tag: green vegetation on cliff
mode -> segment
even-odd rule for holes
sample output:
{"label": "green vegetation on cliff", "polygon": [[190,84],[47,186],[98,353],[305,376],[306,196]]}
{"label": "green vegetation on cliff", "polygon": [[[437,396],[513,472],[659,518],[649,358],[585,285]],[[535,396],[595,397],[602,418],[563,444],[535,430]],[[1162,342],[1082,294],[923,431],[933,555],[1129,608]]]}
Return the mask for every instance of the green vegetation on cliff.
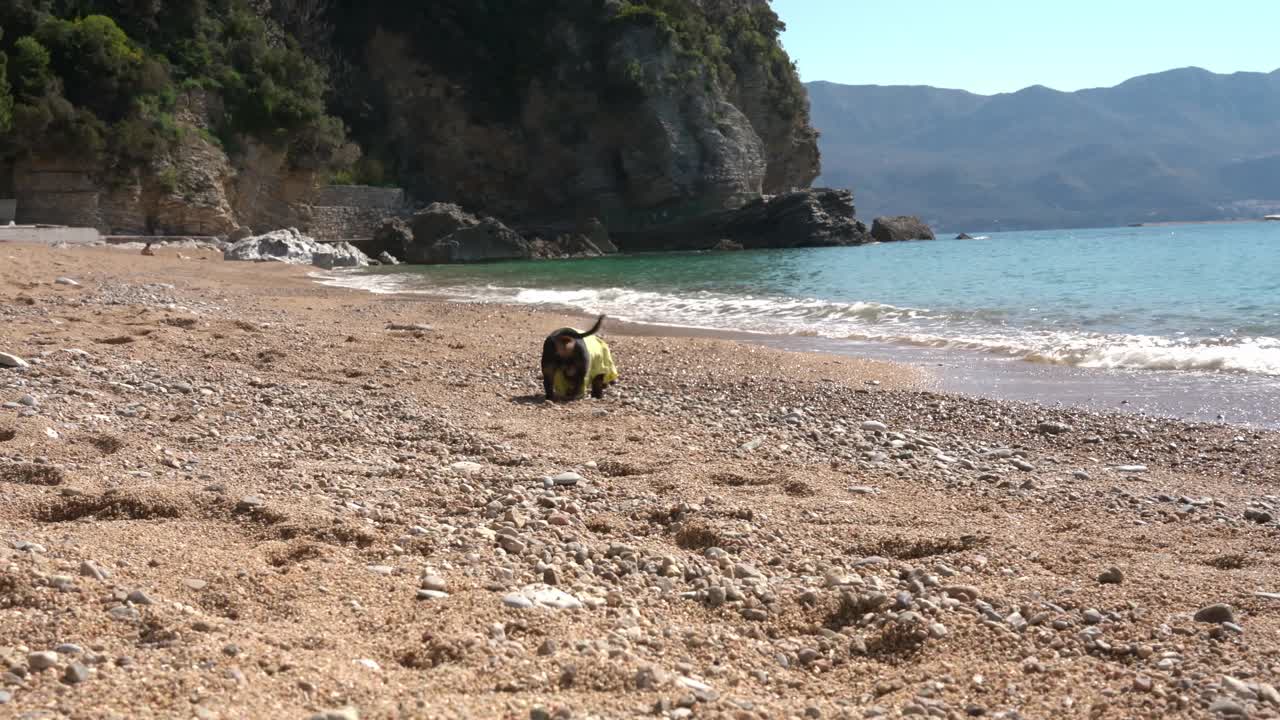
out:
{"label": "green vegetation on cliff", "polygon": [[[457,193],[460,183],[441,177],[441,153],[422,152],[422,145],[456,142],[465,129],[487,128],[486,145],[496,137],[563,148],[583,144],[596,123],[593,108],[626,108],[658,96],[684,97],[704,93],[736,102],[745,85],[770,115],[771,132],[786,139],[785,125],[808,126],[804,90],[778,39],[783,25],[767,3],[752,0],[228,0],[9,0],[0,4],[0,62],[9,61],[0,76],[0,161],[29,155],[96,159],[106,171],[165,166],[154,162],[175,150],[185,133],[207,131],[234,157],[248,140],[284,149],[293,167],[325,171],[334,181],[376,184],[399,183],[428,195]],[[530,107],[562,121],[557,138],[529,127]],[[490,146],[457,153],[496,176],[508,169],[482,159]]]}
{"label": "green vegetation on cliff", "polygon": [[[213,131],[228,144],[247,138],[287,148],[290,160],[300,166],[319,166],[345,160],[346,131],[341,121],[327,114],[325,96],[329,88],[326,72],[287,36],[272,34],[268,23],[241,0],[130,2],[126,0],[16,0],[0,8],[0,26],[6,30],[0,48],[10,59],[4,78],[12,88],[13,120],[10,128],[0,123],[5,154],[35,153],[54,156],[97,157],[118,169],[145,164],[175,147],[181,131],[175,116],[182,94],[199,94],[213,99],[222,112],[215,114]],[[0,87],[0,121],[6,95]]]}

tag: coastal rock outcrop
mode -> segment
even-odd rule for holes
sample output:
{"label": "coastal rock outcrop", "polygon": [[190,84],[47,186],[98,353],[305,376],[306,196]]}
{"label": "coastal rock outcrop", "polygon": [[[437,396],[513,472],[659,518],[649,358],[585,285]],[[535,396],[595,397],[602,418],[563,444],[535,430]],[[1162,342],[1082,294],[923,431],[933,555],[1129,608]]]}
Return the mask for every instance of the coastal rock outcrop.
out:
{"label": "coastal rock outcrop", "polygon": [[363,252],[346,242],[328,244],[320,243],[293,228],[289,228],[243,239],[224,251],[224,261],[250,261],[263,262],[268,261],[312,265],[327,269],[346,267],[364,267],[369,265],[369,259]]}
{"label": "coastal rock outcrop", "polygon": [[620,248],[626,251],[741,249],[820,247],[857,245],[871,242],[865,224],[856,219],[852,192],[844,189],[811,189],[760,198],[738,209],[626,233],[614,233]]}
{"label": "coastal rock outcrop", "polygon": [[934,240],[935,236],[931,228],[917,217],[911,216],[882,216],[874,219],[871,231],[871,237],[877,242],[889,242],[919,240]]}

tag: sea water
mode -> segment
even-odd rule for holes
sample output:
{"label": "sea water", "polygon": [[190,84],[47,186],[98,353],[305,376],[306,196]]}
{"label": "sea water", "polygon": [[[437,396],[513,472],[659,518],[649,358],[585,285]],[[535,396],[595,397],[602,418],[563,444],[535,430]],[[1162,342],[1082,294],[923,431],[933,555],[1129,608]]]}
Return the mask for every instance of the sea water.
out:
{"label": "sea water", "polygon": [[606,313],[615,319],[760,334],[760,341],[785,347],[861,354],[938,367],[943,388],[1011,398],[1109,407],[1122,406],[1196,419],[1280,425],[1280,222],[994,233],[984,239],[882,244],[858,247],[735,252],[645,254],[585,260],[502,263],[484,265],[382,268],[341,281],[380,291],[420,291],[465,300],[512,303]]}

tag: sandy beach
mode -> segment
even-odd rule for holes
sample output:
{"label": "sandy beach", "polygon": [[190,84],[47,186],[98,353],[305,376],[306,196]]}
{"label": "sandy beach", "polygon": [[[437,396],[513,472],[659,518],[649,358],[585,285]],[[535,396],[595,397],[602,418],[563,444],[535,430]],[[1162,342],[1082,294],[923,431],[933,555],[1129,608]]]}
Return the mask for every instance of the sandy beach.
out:
{"label": "sandy beach", "polygon": [[546,332],[583,319],[497,305],[470,305],[320,286],[298,266],[223,262],[216,251],[160,249],[154,258],[121,249],[0,244],[0,349],[29,363],[0,375],[0,718],[814,718],[929,717],[1075,718],[1280,717],[1280,591],[1277,475],[1280,434],[935,394],[921,371],[891,363],[779,351],[723,339],[605,330],[622,378],[602,402],[542,403],[536,356]]}

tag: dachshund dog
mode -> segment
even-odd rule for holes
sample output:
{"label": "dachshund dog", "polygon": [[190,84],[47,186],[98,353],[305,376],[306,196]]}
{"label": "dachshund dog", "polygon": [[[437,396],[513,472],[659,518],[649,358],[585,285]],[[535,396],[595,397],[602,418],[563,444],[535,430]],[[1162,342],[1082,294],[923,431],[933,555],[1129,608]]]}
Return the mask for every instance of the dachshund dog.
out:
{"label": "dachshund dog", "polygon": [[541,365],[545,395],[548,400],[575,400],[584,396],[589,385],[592,398],[599,399],[603,397],[605,387],[614,383],[619,378],[609,348],[597,335],[606,317],[601,315],[590,329],[584,332],[571,328],[562,328],[552,333],[544,339]]}

